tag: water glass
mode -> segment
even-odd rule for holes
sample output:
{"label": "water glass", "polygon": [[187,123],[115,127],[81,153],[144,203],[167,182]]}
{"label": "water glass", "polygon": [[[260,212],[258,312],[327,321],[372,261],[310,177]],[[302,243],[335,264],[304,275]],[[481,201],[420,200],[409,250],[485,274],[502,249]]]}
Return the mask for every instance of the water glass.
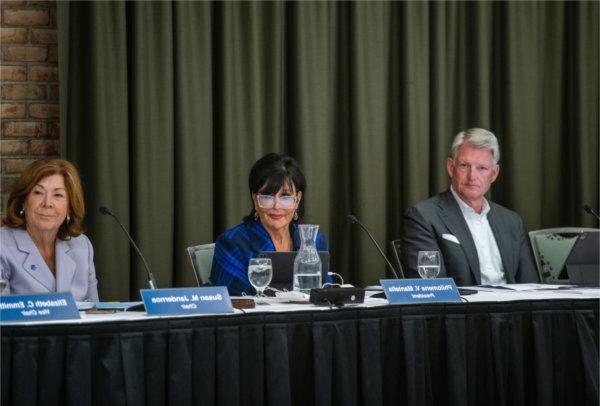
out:
{"label": "water glass", "polygon": [[269,258],[254,258],[249,260],[248,273],[248,277],[251,284],[257,291],[257,296],[263,296],[265,288],[270,284],[273,275],[271,259]]}
{"label": "water glass", "polygon": [[440,255],[439,251],[418,251],[418,262],[417,267],[419,275],[424,279],[431,279],[435,278],[439,275],[441,263]]}

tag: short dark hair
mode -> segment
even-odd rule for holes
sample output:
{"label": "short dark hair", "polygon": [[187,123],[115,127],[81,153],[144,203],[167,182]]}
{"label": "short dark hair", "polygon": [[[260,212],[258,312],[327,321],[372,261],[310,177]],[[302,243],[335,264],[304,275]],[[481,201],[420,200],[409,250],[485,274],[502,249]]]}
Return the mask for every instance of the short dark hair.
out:
{"label": "short dark hair", "polygon": [[[304,212],[304,199],[306,191],[306,180],[301,170],[297,160],[287,155],[274,153],[269,153],[255,162],[250,171],[248,180],[251,199],[253,194],[259,193],[266,194],[275,194],[285,185],[293,186],[296,192],[302,192],[302,198],[297,208],[298,220],[302,219]],[[243,219],[245,221],[254,220],[255,211],[253,203],[251,213]]]}

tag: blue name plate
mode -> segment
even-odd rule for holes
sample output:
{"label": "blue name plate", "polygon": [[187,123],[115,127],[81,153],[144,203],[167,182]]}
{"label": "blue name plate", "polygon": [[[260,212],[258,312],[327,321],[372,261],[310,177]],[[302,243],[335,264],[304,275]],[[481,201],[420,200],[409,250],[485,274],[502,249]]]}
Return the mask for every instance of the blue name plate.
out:
{"label": "blue name plate", "polygon": [[234,312],[228,292],[226,287],[222,286],[214,287],[188,288],[156,289],[157,290],[146,289],[140,290],[141,295],[148,315],[177,315],[200,314],[229,313]]}
{"label": "blue name plate", "polygon": [[0,297],[0,320],[2,323],[9,322],[24,322],[75,319],[80,319],[80,315],[73,297],[70,292],[62,292],[60,293],[49,293],[29,295],[18,295],[4,296]]}
{"label": "blue name plate", "polygon": [[381,285],[390,304],[401,304],[431,302],[461,302],[460,295],[453,279],[451,278],[440,278],[438,279],[406,279],[380,280]]}

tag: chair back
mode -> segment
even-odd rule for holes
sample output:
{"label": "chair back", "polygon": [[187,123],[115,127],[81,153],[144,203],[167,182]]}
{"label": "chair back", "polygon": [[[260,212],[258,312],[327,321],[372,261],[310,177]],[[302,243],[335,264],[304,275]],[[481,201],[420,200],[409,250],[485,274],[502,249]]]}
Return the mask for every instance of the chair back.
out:
{"label": "chair back", "polygon": [[201,286],[209,284],[215,246],[214,242],[209,244],[205,244],[188,247],[187,250],[198,285]]}
{"label": "chair back", "polygon": [[566,274],[560,275],[563,269],[566,261],[578,237],[581,233],[598,231],[599,229],[575,227],[566,227],[562,228],[555,228],[530,231],[529,236],[539,276],[542,283],[555,284],[568,282],[568,277]]}
{"label": "chair back", "polygon": [[405,277],[402,266],[401,261],[402,256],[401,255],[401,239],[391,240],[390,244],[394,258],[396,263],[396,267],[398,274],[400,278],[404,279]]}

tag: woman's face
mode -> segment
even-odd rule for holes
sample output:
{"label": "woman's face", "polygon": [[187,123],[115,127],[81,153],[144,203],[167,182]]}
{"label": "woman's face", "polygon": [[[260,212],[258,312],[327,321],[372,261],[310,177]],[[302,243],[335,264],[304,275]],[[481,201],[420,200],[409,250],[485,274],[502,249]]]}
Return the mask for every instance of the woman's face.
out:
{"label": "woman's face", "polygon": [[27,229],[39,232],[57,232],[61,225],[65,220],[68,213],[69,205],[68,196],[63,176],[58,174],[54,174],[41,179],[33,188],[27,196],[25,200],[24,209]]}
{"label": "woman's face", "polygon": [[302,197],[302,192],[296,192],[294,184],[284,186],[274,195],[270,195],[258,193],[253,195],[254,208],[263,226],[268,230],[276,232],[281,230],[289,226],[293,219],[294,215]]}

